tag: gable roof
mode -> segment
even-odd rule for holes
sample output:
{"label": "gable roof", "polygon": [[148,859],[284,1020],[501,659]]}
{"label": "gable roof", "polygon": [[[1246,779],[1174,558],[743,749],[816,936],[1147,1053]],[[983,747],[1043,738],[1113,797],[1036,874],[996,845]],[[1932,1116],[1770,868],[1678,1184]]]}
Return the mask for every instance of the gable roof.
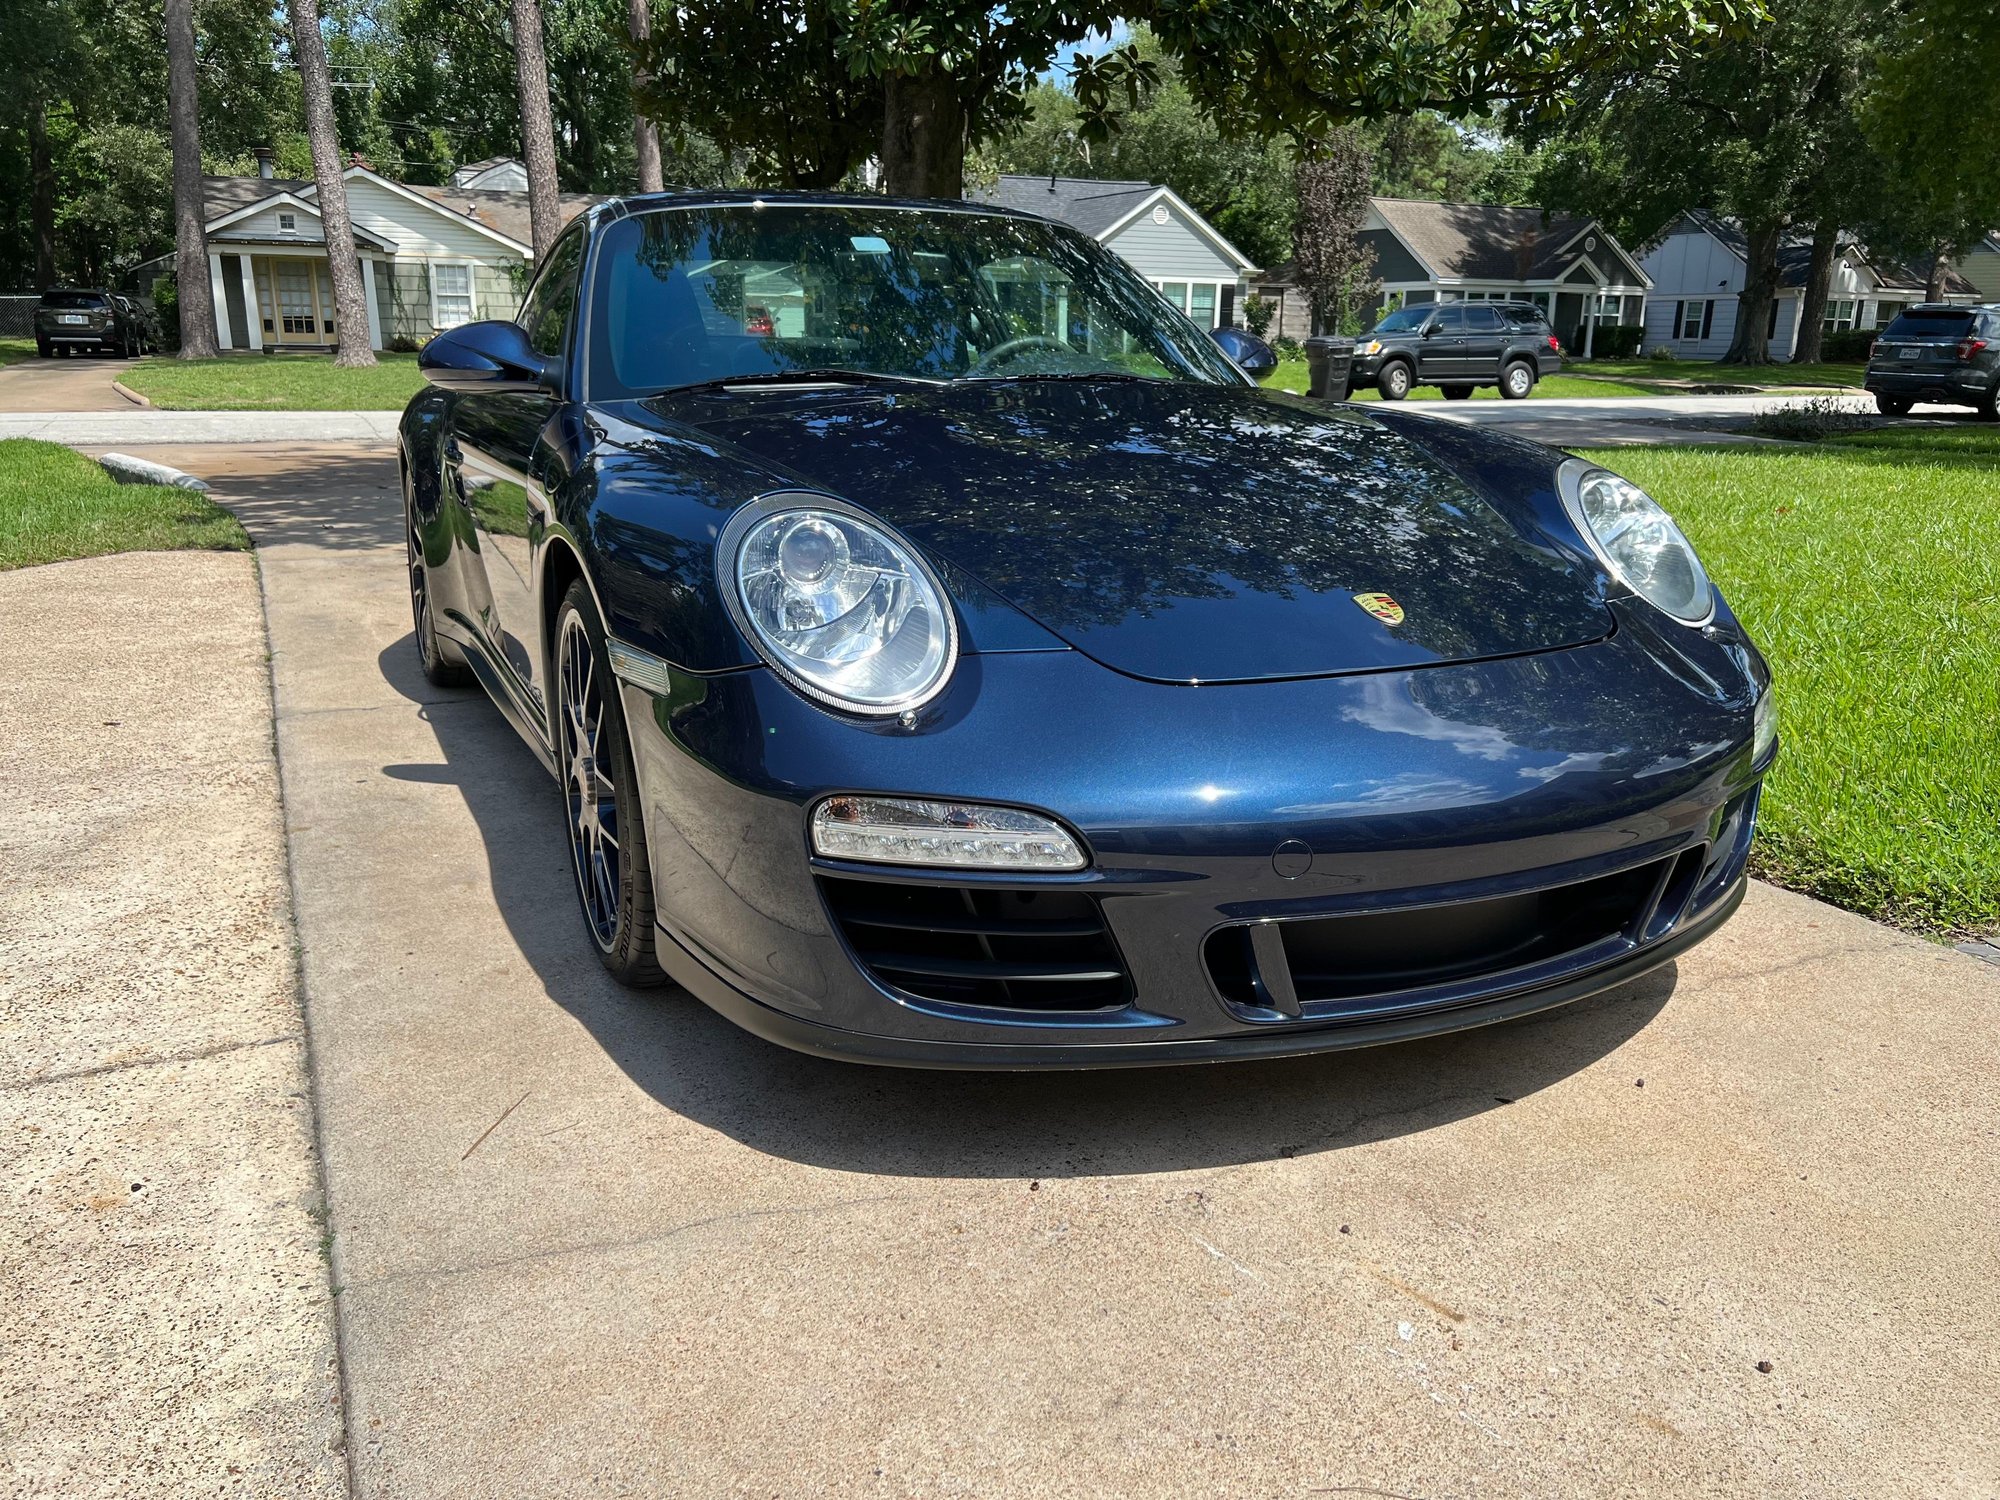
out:
{"label": "gable roof", "polygon": [[1613,284],[1649,285],[1643,271],[1596,219],[1547,212],[1538,208],[1371,197],[1370,205],[1385,225],[1437,279],[1547,282],[1558,277],[1583,255],[1578,243],[1593,232],[1600,240],[1597,258],[1623,261],[1630,279],[1608,278]]}
{"label": "gable roof", "polygon": [[[1836,254],[1853,249],[1861,265],[1875,276],[1880,290],[1923,294],[1927,288],[1929,267],[1921,262],[1876,261],[1850,238],[1844,238],[1836,245]],[[1796,229],[1788,229],[1781,237],[1778,253],[1778,287],[1786,289],[1803,289],[1809,276],[1813,237]],[[1737,222],[1694,210],[1684,216],[1747,264],[1747,235]],[[1954,296],[1975,296],[1979,289],[1954,268],[1947,267],[1944,294]]]}
{"label": "gable roof", "polygon": [[1057,219],[1102,242],[1158,203],[1168,203],[1196,230],[1242,270],[1255,270],[1254,263],[1170,187],[1141,181],[1067,178],[1020,174],[1002,174],[993,186],[978,193],[974,200]]}
{"label": "gable roof", "polygon": [[[268,209],[290,209],[304,213],[316,221],[320,218],[317,206],[303,195],[313,184],[287,179],[209,177],[204,179],[204,232],[212,234]],[[244,235],[223,235],[224,243],[293,243],[304,237],[284,235]],[[356,225],[350,228],[357,245],[374,250],[392,250],[394,244]],[[248,194],[236,185],[247,182],[272,191]]]}
{"label": "gable roof", "polygon": [[[364,177],[433,210],[470,223],[490,237],[525,256],[531,255],[531,219],[527,195],[488,189],[402,184],[364,167],[354,166],[344,171],[344,178]],[[251,176],[205,177],[204,182],[205,223],[212,227],[220,220],[288,199],[311,211],[318,190],[312,181]],[[559,200],[563,224],[603,199],[602,195],[561,194]],[[372,238],[356,227],[357,241],[375,248],[389,248],[379,237]]]}
{"label": "gable roof", "polygon": [[1056,219],[1097,238],[1124,219],[1160,189],[1148,182],[1002,174],[992,186],[978,192],[976,200]]}

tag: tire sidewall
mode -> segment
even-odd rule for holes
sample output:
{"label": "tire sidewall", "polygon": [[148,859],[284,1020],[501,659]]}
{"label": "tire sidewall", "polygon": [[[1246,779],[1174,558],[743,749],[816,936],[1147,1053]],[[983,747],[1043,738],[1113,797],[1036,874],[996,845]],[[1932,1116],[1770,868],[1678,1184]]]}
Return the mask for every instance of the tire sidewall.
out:
{"label": "tire sidewall", "polygon": [[1386,366],[1378,380],[1379,393],[1384,399],[1394,401],[1406,399],[1413,382],[1409,367],[1400,359]]}
{"label": "tire sidewall", "polygon": [[[626,982],[647,982],[654,960],[653,919],[644,819],[621,694],[609,660],[602,623],[586,583],[574,580],[558,609],[550,644],[550,696],[552,739],[557,759],[557,782],[565,819],[565,837],[570,840],[572,883],[590,943],[613,973]],[[618,826],[619,873],[617,927],[608,946],[599,939],[591,923],[583,893],[583,873],[577,866],[575,843],[568,825],[568,766],[562,762],[566,750],[560,690],[561,649],[572,618],[580,624],[592,655],[604,696],[603,737],[608,754]]]}
{"label": "tire sidewall", "polygon": [[1517,361],[1508,365],[1501,373],[1500,385],[1502,394],[1507,399],[1524,399],[1531,394],[1535,384],[1534,372],[1526,363]]}

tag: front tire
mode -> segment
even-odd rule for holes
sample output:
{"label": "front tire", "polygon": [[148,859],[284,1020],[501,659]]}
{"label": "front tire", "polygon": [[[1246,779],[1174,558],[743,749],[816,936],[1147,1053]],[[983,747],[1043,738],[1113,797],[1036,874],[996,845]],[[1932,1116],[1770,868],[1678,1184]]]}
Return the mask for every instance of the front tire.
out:
{"label": "front tire", "polygon": [[651,987],[666,981],[655,952],[653,893],[636,777],[617,685],[610,669],[603,628],[589,590],[580,578],[571,584],[558,613],[554,636],[555,748],[580,908],[601,960],[616,979],[631,987]]}
{"label": "front tire", "polygon": [[436,609],[427,560],[414,516],[406,510],[406,553],[415,640],[425,678],[436,687],[456,687],[468,685],[473,681],[472,674],[454,647],[440,637],[436,624]]}
{"label": "front tire", "polygon": [[1384,401],[1402,401],[1408,396],[1412,383],[1412,372],[1407,364],[1399,360],[1385,364],[1378,377],[1378,392]]}
{"label": "front tire", "polygon": [[1532,392],[1536,383],[1536,377],[1532,366],[1523,361],[1516,361],[1506,366],[1501,373],[1500,388],[1503,398],[1511,400],[1526,399]]}

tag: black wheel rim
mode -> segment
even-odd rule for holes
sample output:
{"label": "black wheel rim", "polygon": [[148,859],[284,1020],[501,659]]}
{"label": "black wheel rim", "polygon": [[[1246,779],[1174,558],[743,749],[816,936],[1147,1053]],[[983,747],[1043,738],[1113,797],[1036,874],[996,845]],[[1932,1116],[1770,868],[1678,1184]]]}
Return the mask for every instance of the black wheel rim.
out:
{"label": "black wheel rim", "polygon": [[415,634],[420,655],[427,668],[437,660],[435,627],[431,612],[426,566],[421,543],[413,520],[407,530],[407,544],[410,594]]}
{"label": "black wheel rim", "polygon": [[605,719],[607,700],[597,658],[580,617],[573,612],[565,616],[559,643],[559,770],[563,777],[575,874],[583,913],[600,948],[608,952],[616,941],[620,911],[620,849],[615,787],[606,767]]}

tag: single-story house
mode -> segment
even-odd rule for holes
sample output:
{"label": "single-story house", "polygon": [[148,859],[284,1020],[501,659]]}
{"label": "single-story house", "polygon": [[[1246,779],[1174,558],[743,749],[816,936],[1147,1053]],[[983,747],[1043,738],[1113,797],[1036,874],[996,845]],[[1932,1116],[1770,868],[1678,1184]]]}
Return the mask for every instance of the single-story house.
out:
{"label": "single-story house", "polygon": [[[1650,283],[1644,270],[1595,219],[1549,213],[1539,208],[1441,202],[1375,197],[1356,237],[1375,251],[1373,273],[1381,284],[1378,308],[1432,301],[1518,300],[1539,305],[1569,349],[1591,353],[1597,326],[1639,324]],[[1303,338],[1311,332],[1310,308],[1289,264],[1260,279],[1255,290],[1278,307],[1270,331],[1273,336]]]}
{"label": "single-story house", "polygon": [[[1664,346],[1683,359],[1718,359],[1729,350],[1747,270],[1747,240],[1739,224],[1703,213],[1683,214],[1640,259],[1654,285],[1645,310],[1645,349]],[[1827,332],[1884,327],[1903,306],[1925,300],[1927,267],[1871,259],[1863,247],[1848,237],[1837,244],[1823,326]],[[1797,339],[1812,249],[1810,234],[1790,233],[1781,240],[1778,256],[1778,290],[1768,315],[1769,350],[1773,359],[1788,359]],[[1979,287],[1955,270],[1947,273],[1945,301],[1978,302]]]}
{"label": "single-story house", "polygon": [[1002,174],[994,185],[972,195],[976,200],[1033,213],[1069,224],[1116,252],[1200,326],[1211,329],[1239,322],[1240,304],[1256,267],[1206,220],[1168,187],[1143,182]]}
{"label": "single-story house", "polygon": [[[343,174],[369,315],[369,345],[380,350],[400,340],[421,341],[443,328],[478,319],[513,316],[533,260],[526,193],[467,186],[418,186],[395,182],[358,161]],[[327,348],[338,338],[315,184],[270,176],[267,157],[261,175],[205,178],[205,223],[219,344],[228,349]],[[560,200],[566,221],[596,199],[571,193]]]}

